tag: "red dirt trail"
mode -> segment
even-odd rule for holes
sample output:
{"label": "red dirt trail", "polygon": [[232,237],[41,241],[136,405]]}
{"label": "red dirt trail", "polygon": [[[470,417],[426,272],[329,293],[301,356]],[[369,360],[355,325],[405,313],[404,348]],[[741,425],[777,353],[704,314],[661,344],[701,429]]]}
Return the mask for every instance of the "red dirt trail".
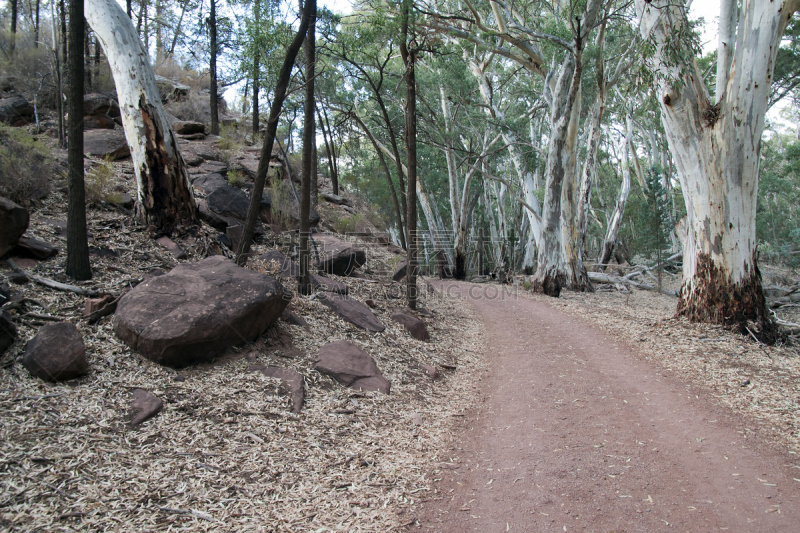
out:
{"label": "red dirt trail", "polygon": [[544,303],[522,296],[493,297],[497,287],[437,282],[437,288],[463,296],[476,310],[485,330],[490,369],[482,385],[483,403],[466,416],[463,433],[455,436],[453,447],[439,455],[446,463],[432,493],[416,509],[417,524],[410,531],[463,532],[538,532],[543,531],[646,532],[669,531],[800,532],[800,459],[742,433],[748,422],[729,410],[715,406],[700,390],[669,376],[640,358],[626,344],[557,309],[558,302]]}

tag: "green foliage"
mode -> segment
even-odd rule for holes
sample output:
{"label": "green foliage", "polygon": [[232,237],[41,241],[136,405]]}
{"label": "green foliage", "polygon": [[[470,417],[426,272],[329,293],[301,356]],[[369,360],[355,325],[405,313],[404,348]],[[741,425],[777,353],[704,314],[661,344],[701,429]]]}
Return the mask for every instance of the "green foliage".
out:
{"label": "green foliage", "polygon": [[227,178],[228,182],[231,186],[238,187],[243,186],[246,181],[246,177],[244,173],[240,170],[230,170],[227,174]]}
{"label": "green foliage", "polygon": [[32,198],[42,197],[49,192],[49,177],[54,171],[55,165],[47,147],[42,143],[36,140],[23,129],[8,127],[0,122],[0,195],[5,197],[21,205],[28,205]]}
{"label": "green foliage", "polygon": [[800,266],[800,222],[798,218],[798,206],[800,206],[800,141],[795,140],[782,147],[779,138],[774,138],[764,144],[764,161],[761,171],[757,212],[757,232],[761,255],[768,261],[785,264],[794,267]]}
{"label": "green foliage", "polygon": [[647,188],[641,207],[635,215],[637,217],[638,237],[636,244],[636,251],[646,257],[656,260],[659,283],[661,286],[661,262],[668,252],[671,245],[669,233],[671,229],[670,204],[666,189],[662,183],[662,169],[658,166],[652,166],[647,172],[645,177]]}

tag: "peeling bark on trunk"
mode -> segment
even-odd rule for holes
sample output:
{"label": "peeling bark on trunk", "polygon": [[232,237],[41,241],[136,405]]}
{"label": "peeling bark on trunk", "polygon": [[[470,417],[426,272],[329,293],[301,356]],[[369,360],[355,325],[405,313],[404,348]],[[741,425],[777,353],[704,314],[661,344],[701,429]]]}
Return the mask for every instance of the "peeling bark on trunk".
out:
{"label": "peeling bark on trunk", "polygon": [[144,225],[155,225],[159,232],[169,235],[176,226],[199,225],[196,207],[188,178],[188,172],[178,149],[177,141],[167,120],[147,55],[130,20],[118,4],[111,0],[85,0],[85,15],[108,57],[118,94],[123,126],[130,149],[138,187],[137,220]]}
{"label": "peeling bark on trunk", "polygon": [[[667,0],[635,0],[642,35],[655,37],[656,53],[653,66],[660,78],[659,96],[663,123],[685,196],[688,228],[684,241],[683,280],[677,311],[693,320],[733,325],[744,331],[749,321],[753,322],[763,340],[774,341],[774,325],[765,308],[760,275],[757,265],[756,216],[760,145],[772,76],[781,39],[790,18],[800,5],[800,0],[767,1],[743,0],[730,69],[721,75],[724,88],[717,106],[712,106],[700,72],[692,63],[678,80],[677,72],[663,63],[668,43],[677,27],[686,22],[683,9],[668,4]],[[729,49],[721,52],[720,57],[727,57]]]}

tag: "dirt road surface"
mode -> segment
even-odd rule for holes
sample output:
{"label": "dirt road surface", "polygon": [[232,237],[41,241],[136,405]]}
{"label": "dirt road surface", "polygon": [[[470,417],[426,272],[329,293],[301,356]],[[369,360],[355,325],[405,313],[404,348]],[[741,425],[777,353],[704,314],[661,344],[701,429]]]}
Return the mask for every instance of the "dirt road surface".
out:
{"label": "dirt road surface", "polygon": [[630,347],[558,309],[557,299],[547,303],[526,296],[498,295],[497,287],[438,281],[437,288],[466,299],[484,323],[491,369],[483,384],[482,402],[466,417],[462,433],[455,436],[453,448],[440,455],[444,463],[433,493],[417,508],[417,522],[410,531],[463,532],[544,531],[643,532],[670,531],[800,532],[800,460],[765,443],[743,436],[748,421],[714,404],[698,389],[667,376],[639,358]]}

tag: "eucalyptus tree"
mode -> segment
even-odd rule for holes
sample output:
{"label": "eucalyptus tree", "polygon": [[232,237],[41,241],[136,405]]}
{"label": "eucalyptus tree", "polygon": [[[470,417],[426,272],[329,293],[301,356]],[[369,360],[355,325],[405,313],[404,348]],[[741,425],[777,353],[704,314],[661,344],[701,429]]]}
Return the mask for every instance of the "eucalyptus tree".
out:
{"label": "eucalyptus tree", "polygon": [[[538,251],[538,265],[534,280],[535,290],[557,297],[563,287],[582,289],[589,284],[578,253],[578,247],[574,232],[577,191],[577,146],[583,49],[597,24],[604,1],[571,2],[567,5],[533,2],[522,5],[514,5],[498,0],[483,4],[464,0],[470,16],[430,16],[426,22],[429,27],[455,37],[518,63],[543,82],[545,99],[550,110],[544,205],[542,212],[543,236]],[[549,69],[541,43],[555,45],[561,51],[552,55],[561,63]],[[555,27],[565,36],[541,31],[542,27]]]}
{"label": "eucalyptus tree", "polygon": [[156,226],[162,233],[169,233],[178,225],[199,225],[196,206],[189,181],[187,168],[179,152],[176,138],[165,113],[147,53],[130,20],[115,0],[85,0],[85,16],[100,42],[109,61],[117,92],[125,134],[130,148],[138,188],[137,219],[144,224]]}
{"label": "eucalyptus tree", "polygon": [[[396,96],[392,90],[402,76],[402,65],[397,61],[398,45],[391,37],[394,28],[381,22],[379,14],[361,12],[352,18],[365,17],[361,21],[348,23],[338,35],[336,40],[327,44],[326,53],[346,77],[354,93],[345,97],[358,100],[353,108],[345,113],[361,128],[380,154],[380,146],[388,145],[391,150],[391,161],[395,167],[400,194],[396,194],[391,174],[386,174],[396,213],[398,228],[404,228],[404,215],[407,211],[403,162],[401,155],[402,141],[398,139],[400,133],[405,131],[405,126],[398,128],[398,122],[403,116],[399,106],[391,106]],[[400,235],[402,246],[407,248],[407,236],[403,230]],[[360,119],[366,112],[375,119],[365,122]],[[329,162],[332,177],[337,171],[331,158]],[[327,147],[330,156],[335,149],[331,141]],[[338,109],[342,109],[350,103],[336,102]],[[333,131],[327,127],[326,144]],[[377,123],[373,128],[368,123]],[[357,107],[362,107],[361,115]],[[381,153],[381,160],[386,160]]]}
{"label": "eucalyptus tree", "polygon": [[243,264],[246,260],[253,236],[260,209],[261,200],[278,127],[278,123],[286,97],[293,67],[298,53],[304,41],[313,14],[316,8],[316,3],[307,1],[303,7],[299,26],[293,39],[286,50],[285,55],[276,83],[258,166],[242,237],[236,255],[237,264]]}
{"label": "eucalyptus tree", "polygon": [[774,325],[766,309],[757,261],[756,214],[761,140],[770,93],[771,82],[783,33],[800,4],[800,0],[761,1],[757,0],[722,0],[716,90],[713,101],[695,59],[696,51],[686,46],[689,29],[685,4],[668,0],[635,0],[641,32],[650,45],[650,66],[656,77],[663,124],[685,197],[687,222],[683,243],[683,283],[679,294],[678,313],[694,320],[734,325],[745,331],[749,320],[755,323],[763,340],[774,340]]}

